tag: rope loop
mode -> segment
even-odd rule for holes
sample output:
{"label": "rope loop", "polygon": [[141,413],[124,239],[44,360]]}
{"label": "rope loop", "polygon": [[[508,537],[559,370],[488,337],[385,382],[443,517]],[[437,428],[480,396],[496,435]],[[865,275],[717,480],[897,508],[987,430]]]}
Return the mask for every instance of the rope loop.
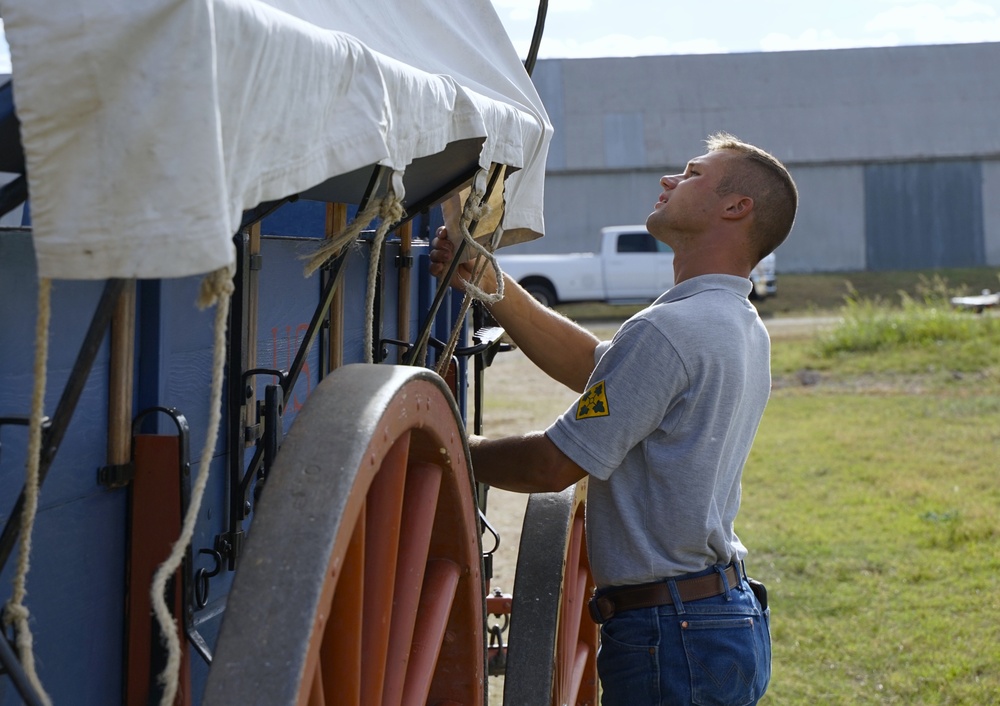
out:
{"label": "rope loop", "polygon": [[[465,294],[449,340],[439,359],[436,372],[443,377],[447,371],[462,329],[461,325],[474,299],[489,305],[501,301],[504,296],[504,286],[503,273],[496,258],[493,253],[502,238],[503,230],[499,223],[488,239],[488,247],[481,244],[474,238],[470,230],[472,222],[481,220],[489,215],[490,208],[486,200],[484,184],[488,170],[480,170],[477,174],[472,187],[464,205],[459,228],[463,239],[469,248],[477,254],[478,259],[470,282],[460,277],[464,287]],[[488,266],[494,270],[498,290],[494,293],[486,292],[478,286]]]}
{"label": "rope loop", "polygon": [[[473,181],[473,185],[464,205],[460,225],[460,232],[468,247],[485,260],[485,264],[475,271],[471,282],[460,278],[468,296],[487,304],[495,304],[504,298],[502,271],[493,253],[500,241],[503,231],[502,226],[498,224],[495,230],[488,239],[489,249],[479,243],[470,231],[471,223],[485,219],[490,213],[491,209],[486,199],[485,186],[488,170],[480,169]],[[497,292],[493,294],[487,293],[478,286],[487,265],[491,267],[496,275],[497,285]]]}
{"label": "rope loop", "polygon": [[167,652],[167,663],[158,678],[164,689],[160,702],[160,706],[173,706],[178,689],[181,660],[181,646],[176,622],[167,605],[166,586],[179,567],[193,535],[204,496],[221,420],[222,408],[222,391],[226,359],[226,332],[230,301],[234,288],[232,266],[213,271],[203,279],[198,305],[202,309],[215,304],[213,359],[212,364],[212,377],[209,396],[209,416],[206,439],[199,462],[199,471],[192,488],[190,503],[183,521],[180,537],[176,541],[169,556],[158,568],[154,575],[150,593],[153,608]]}
{"label": "rope loop", "polygon": [[381,254],[381,249],[387,234],[395,225],[406,216],[401,201],[396,195],[394,187],[390,186],[387,195],[377,202],[380,222],[373,239],[369,262],[368,279],[366,293],[366,318],[364,343],[365,363],[374,363],[373,339],[374,335],[374,304],[378,270]]}
{"label": "rope loop", "polygon": [[24,602],[27,595],[27,576],[29,572],[33,529],[36,519],[40,489],[40,467],[42,443],[42,421],[47,379],[47,365],[51,311],[51,279],[41,278],[39,282],[36,330],[34,373],[34,384],[29,431],[29,438],[23,495],[24,501],[23,511],[20,519],[19,554],[13,582],[13,592],[5,607],[3,619],[5,624],[15,626],[18,652],[25,674],[42,703],[51,706],[51,699],[45,691],[37,674],[33,650],[33,637],[29,625],[30,612]]}

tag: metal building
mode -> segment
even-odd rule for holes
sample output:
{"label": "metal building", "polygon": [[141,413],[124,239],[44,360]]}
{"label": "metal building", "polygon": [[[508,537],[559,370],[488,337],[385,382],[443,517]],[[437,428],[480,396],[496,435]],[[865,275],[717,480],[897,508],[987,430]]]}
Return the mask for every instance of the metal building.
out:
{"label": "metal building", "polygon": [[882,270],[1000,265],[1000,43],[975,44],[688,56],[547,60],[539,61],[532,76],[556,130],[547,165],[545,205],[546,238],[514,247],[510,252],[563,252],[596,250],[601,226],[643,222],[658,197],[658,176],[682,170],[688,158],[703,153],[706,135],[723,129],[773,152],[789,166],[800,188],[800,211],[790,239],[777,251],[779,272]]}

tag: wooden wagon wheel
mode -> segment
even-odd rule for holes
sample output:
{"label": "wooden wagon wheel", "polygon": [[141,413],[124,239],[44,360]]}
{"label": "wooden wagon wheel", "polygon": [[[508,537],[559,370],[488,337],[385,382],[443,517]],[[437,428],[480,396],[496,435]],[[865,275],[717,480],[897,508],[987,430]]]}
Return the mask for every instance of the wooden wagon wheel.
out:
{"label": "wooden wagon wheel", "polygon": [[483,705],[485,698],[484,588],[479,526],[466,442],[453,401],[440,378],[424,369],[378,365],[352,365],[336,370],[314,390],[286,438],[267,481],[233,585],[206,688],[205,704],[383,705],[441,703]]}
{"label": "wooden wagon wheel", "polygon": [[589,616],[587,603],[594,586],[587,557],[584,518],[586,483],[586,479],[559,493],[532,494],[527,505],[518,554],[512,600],[504,694],[504,706],[542,703],[539,695],[550,694],[547,704],[593,705],[597,703],[596,656],[599,630]]}

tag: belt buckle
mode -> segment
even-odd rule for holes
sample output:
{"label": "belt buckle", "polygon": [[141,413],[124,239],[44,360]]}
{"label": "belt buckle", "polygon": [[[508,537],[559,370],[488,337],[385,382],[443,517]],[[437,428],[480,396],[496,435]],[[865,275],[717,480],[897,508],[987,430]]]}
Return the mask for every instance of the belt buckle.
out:
{"label": "belt buckle", "polygon": [[[609,619],[614,616],[614,604],[608,599],[599,596],[595,593],[591,598],[588,604],[588,608],[591,618],[597,625],[601,625]],[[602,611],[602,606],[606,606],[608,610],[607,616]]]}

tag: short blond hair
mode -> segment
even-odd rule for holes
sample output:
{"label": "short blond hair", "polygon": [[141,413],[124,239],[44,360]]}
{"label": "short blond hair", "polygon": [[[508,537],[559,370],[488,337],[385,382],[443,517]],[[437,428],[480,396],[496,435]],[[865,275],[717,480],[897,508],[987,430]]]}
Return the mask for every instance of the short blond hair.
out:
{"label": "short blond hair", "polygon": [[750,234],[757,247],[759,260],[775,250],[787,237],[792,227],[797,210],[798,192],[795,183],[786,167],[773,155],[726,132],[718,132],[708,137],[706,143],[710,152],[723,150],[734,152],[740,158],[726,165],[726,173],[720,181],[717,192],[720,196],[736,193],[750,197],[754,202],[754,223]]}

